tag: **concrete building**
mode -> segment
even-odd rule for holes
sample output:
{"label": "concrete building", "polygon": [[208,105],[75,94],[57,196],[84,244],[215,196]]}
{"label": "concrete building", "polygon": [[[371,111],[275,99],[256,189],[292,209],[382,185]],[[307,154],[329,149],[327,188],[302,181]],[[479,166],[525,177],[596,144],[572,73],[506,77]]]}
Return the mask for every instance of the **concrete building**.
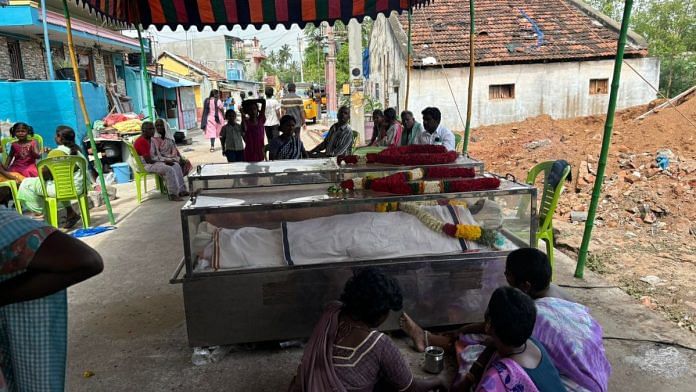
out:
{"label": "concrete building", "polygon": [[[65,19],[62,13],[62,1],[47,0],[47,25],[50,50],[56,80],[50,80],[48,56],[44,46],[42,13],[37,2],[15,0],[0,8],[0,110],[0,118],[28,122],[43,136],[49,146],[53,145],[53,133],[57,124],[66,124],[72,126],[80,138],[86,131],[79,109],[73,99],[74,82],[63,80],[66,76],[72,77],[72,69],[69,62]],[[126,54],[141,52],[138,41],[120,34],[116,28],[104,23],[73,2],[69,4],[73,13],[72,26],[78,61],[84,80],[97,84],[83,83],[90,115],[93,120],[103,118],[109,110],[105,87],[109,87],[119,94],[132,96],[135,111],[141,112],[145,100],[142,94],[138,67],[129,67]]]}
{"label": "concrete building", "polygon": [[164,70],[176,74],[176,76],[182,78],[198,83],[194,88],[196,107],[202,112],[204,99],[210,95],[210,91],[214,89],[220,89],[219,83],[226,81],[226,77],[214,70],[201,63],[182,55],[178,55],[165,51],[158,56],[157,63],[162,64]]}
{"label": "concrete building", "polygon": [[[254,73],[250,71],[253,67],[254,72],[258,65],[253,59],[253,51],[248,51],[248,56],[245,48],[246,44],[244,40],[230,35],[221,34],[216,36],[201,38],[194,38],[190,40],[160,43],[158,45],[160,52],[165,52],[193,59],[198,63],[223,75],[229,80],[251,80]],[[253,42],[247,45],[253,48]]]}
{"label": "concrete building", "polygon": [[[497,0],[476,0],[476,63],[474,83],[472,126],[506,123],[544,114],[557,118],[566,118],[603,113],[607,107],[619,27],[615,22],[578,0],[514,1],[502,5]],[[418,115],[424,107],[435,106],[441,108],[444,123],[454,129],[463,129],[466,114],[469,67],[469,4],[466,0],[437,1],[426,7],[414,11],[412,18],[412,47],[413,61],[408,108]],[[370,73],[366,92],[384,105],[404,110],[407,73],[407,16],[393,15],[387,18],[381,16],[375,21],[369,49]],[[647,57],[647,42],[637,34],[630,32],[626,50],[626,61],[655,87],[659,84],[659,59]],[[657,94],[635,73],[624,66],[618,102],[618,109],[649,103]]]}

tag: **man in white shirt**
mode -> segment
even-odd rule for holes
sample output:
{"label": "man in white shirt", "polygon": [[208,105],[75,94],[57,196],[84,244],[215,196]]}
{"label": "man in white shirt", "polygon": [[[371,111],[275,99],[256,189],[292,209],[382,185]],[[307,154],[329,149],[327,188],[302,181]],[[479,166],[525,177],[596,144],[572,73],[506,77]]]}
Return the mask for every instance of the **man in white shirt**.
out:
{"label": "man in white shirt", "polygon": [[454,151],[456,147],[454,134],[449,130],[440,124],[441,120],[441,113],[439,109],[435,107],[427,107],[422,111],[423,125],[424,130],[420,134],[416,136],[413,144],[430,145],[442,145],[446,147],[448,151]]}
{"label": "man in white shirt", "polygon": [[266,102],[265,119],[266,117],[265,127],[265,131],[267,139],[267,144],[270,144],[271,140],[279,135],[280,113],[281,105],[277,100],[273,98],[274,94],[274,89],[268,86],[265,90]]}

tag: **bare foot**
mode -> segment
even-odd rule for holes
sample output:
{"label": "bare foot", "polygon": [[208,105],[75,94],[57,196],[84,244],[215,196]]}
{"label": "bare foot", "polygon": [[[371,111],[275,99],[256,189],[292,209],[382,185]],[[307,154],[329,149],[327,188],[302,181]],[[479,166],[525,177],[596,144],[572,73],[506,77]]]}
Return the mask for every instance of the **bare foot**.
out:
{"label": "bare foot", "polygon": [[178,202],[183,200],[178,196],[170,195],[169,198],[170,201],[174,201]]}
{"label": "bare foot", "polygon": [[399,320],[400,325],[401,329],[409,335],[413,341],[416,351],[420,352],[424,352],[425,348],[425,331],[414,321],[404,312],[401,316]]}

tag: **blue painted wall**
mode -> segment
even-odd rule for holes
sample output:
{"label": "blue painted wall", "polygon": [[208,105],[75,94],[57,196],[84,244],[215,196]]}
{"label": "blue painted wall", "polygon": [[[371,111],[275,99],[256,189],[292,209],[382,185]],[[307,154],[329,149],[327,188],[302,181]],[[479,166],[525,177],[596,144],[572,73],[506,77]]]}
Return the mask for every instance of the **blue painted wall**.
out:
{"label": "blue painted wall", "polygon": [[[58,125],[67,125],[75,129],[77,139],[82,140],[86,134],[86,128],[75,90],[75,81],[23,81],[21,82],[0,82],[0,120],[8,119],[13,122],[21,121],[32,125],[36,133],[40,134],[44,139],[46,147],[56,147],[54,139],[55,130]],[[84,82],[82,88],[91,122],[100,119],[108,114],[108,105],[104,87]]]}

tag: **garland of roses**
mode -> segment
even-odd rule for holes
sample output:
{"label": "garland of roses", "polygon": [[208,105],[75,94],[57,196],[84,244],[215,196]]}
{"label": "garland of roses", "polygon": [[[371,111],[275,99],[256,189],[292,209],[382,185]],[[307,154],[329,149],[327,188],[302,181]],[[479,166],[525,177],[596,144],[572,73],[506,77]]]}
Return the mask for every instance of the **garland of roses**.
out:
{"label": "garland of roses", "polygon": [[[411,145],[407,146],[390,147],[378,153],[370,153],[365,156],[366,163],[378,163],[398,165],[430,165],[451,163],[457,160],[458,154],[456,151],[448,151],[444,146],[436,145]],[[339,166],[344,162],[347,164],[357,164],[361,161],[360,157],[353,155],[337,156],[337,162]]]}
{"label": "garland of roses", "polygon": [[382,192],[402,195],[425,194],[459,192],[467,192],[497,189],[500,185],[500,179],[492,177],[433,181],[426,181],[422,180],[412,181],[417,171],[411,171],[407,172],[400,172],[381,178],[357,178],[341,181],[340,188],[347,191],[352,191],[356,189],[368,189],[378,192]]}

